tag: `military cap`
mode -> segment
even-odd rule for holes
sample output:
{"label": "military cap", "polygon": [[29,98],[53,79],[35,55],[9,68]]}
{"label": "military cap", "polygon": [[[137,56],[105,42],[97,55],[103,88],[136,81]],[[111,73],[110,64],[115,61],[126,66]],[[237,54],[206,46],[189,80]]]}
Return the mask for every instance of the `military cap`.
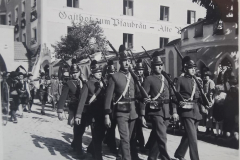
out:
{"label": "military cap", "polygon": [[119,60],[127,60],[131,58],[127,52],[126,53],[126,49],[124,45],[120,45],[119,50]]}
{"label": "military cap", "polygon": [[98,64],[96,60],[93,60],[90,65],[91,72],[93,73],[102,72],[102,67],[99,65]]}
{"label": "military cap", "polygon": [[71,74],[76,73],[78,73],[80,70],[79,66],[75,63],[73,64],[72,64],[70,68],[70,72]]}
{"label": "military cap", "polygon": [[138,70],[144,70],[142,59],[138,59],[136,62],[136,66],[135,69]]}
{"label": "military cap", "polygon": [[165,50],[161,50],[163,51],[156,51],[152,54],[152,58],[151,65],[162,65],[163,63],[160,56],[164,54]]}
{"label": "military cap", "polygon": [[116,71],[115,67],[112,60],[109,60],[107,66],[107,71],[108,73],[112,73]]}
{"label": "military cap", "polygon": [[196,65],[194,61],[188,56],[185,56],[182,61],[182,67],[185,68],[189,68],[196,67]]}
{"label": "military cap", "polygon": [[212,76],[212,73],[210,71],[206,71],[206,73],[205,71],[203,75],[206,76]]}

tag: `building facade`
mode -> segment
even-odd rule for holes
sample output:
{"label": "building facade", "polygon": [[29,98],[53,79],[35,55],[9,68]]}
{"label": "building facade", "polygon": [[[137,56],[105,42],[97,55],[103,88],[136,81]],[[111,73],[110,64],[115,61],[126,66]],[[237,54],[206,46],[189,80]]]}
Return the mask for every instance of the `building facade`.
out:
{"label": "building facade", "polygon": [[[61,36],[66,36],[70,27],[71,27],[72,21],[77,22],[87,22],[91,20],[98,21],[103,29],[106,37],[113,45],[117,50],[120,44],[124,44],[128,48],[132,48],[134,53],[141,52],[142,50],[141,46],[144,46],[148,50],[159,48],[163,48],[169,41],[180,38],[180,30],[190,24],[194,23],[200,18],[205,18],[206,10],[190,0],[147,0],[149,1],[143,0],[5,0],[6,12],[6,25],[15,25],[14,36],[15,41],[19,41],[26,42],[26,45],[32,50],[37,51],[39,45],[44,46],[45,51],[47,50],[51,51],[48,56],[45,52],[43,55],[43,48],[41,46],[39,60],[37,65],[50,65],[54,60],[54,52],[51,46],[53,44],[60,40]],[[33,70],[35,70],[40,67],[33,66]],[[50,57],[52,59],[46,59]]]}

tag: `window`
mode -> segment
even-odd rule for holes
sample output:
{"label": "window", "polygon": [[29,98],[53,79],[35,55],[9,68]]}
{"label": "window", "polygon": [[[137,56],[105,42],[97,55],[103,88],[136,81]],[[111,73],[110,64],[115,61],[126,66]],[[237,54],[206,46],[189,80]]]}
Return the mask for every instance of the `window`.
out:
{"label": "window", "polygon": [[22,12],[26,11],[25,10],[25,1],[23,1],[22,4]]}
{"label": "window", "polygon": [[188,39],[188,31],[189,30],[185,29],[183,31],[183,40]]}
{"label": "window", "polygon": [[79,0],[67,0],[67,7],[79,8]]}
{"label": "window", "polygon": [[0,15],[0,25],[6,25],[6,15]]}
{"label": "window", "polygon": [[12,25],[11,18],[11,12],[8,16],[8,25]]}
{"label": "window", "polygon": [[16,41],[19,42],[19,37],[16,37]]}
{"label": "window", "polygon": [[220,20],[218,21],[214,24],[213,31],[215,35],[223,35],[224,34],[223,29],[223,22],[224,21]]}
{"label": "window", "polygon": [[164,6],[160,6],[160,20],[167,21],[169,21],[169,7]]}
{"label": "window", "polygon": [[195,26],[195,34],[194,38],[198,37],[202,37],[203,35],[203,23],[201,23]]}
{"label": "window", "polygon": [[126,49],[132,49],[133,47],[133,34],[128,34],[124,33],[123,36],[123,43]]}
{"label": "window", "polygon": [[31,37],[31,43],[30,41],[31,45],[33,45],[37,43],[37,28],[33,28],[32,31],[32,36],[31,34],[32,39]]}
{"label": "window", "polygon": [[26,35],[27,34],[23,33],[22,38],[22,42],[26,42]]}
{"label": "window", "polygon": [[169,39],[170,38],[160,37],[160,40],[159,47],[162,48],[168,43]]}
{"label": "window", "polygon": [[18,8],[19,7],[15,8],[15,22],[17,25],[18,21]]}
{"label": "window", "polygon": [[33,30],[33,36],[35,37],[33,37],[36,42],[37,40],[37,29],[35,27]]}
{"label": "window", "polygon": [[123,0],[123,13],[124,15],[133,16],[133,0]]}
{"label": "window", "polygon": [[196,12],[194,11],[188,10],[187,13],[187,24],[191,24],[196,22]]}

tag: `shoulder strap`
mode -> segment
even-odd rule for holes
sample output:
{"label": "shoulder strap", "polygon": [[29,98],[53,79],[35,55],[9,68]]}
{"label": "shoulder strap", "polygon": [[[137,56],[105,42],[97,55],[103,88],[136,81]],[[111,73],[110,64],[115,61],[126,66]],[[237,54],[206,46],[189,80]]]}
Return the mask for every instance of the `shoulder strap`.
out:
{"label": "shoulder strap", "polygon": [[194,82],[193,87],[192,93],[190,99],[192,101],[196,91],[196,83],[194,79],[193,80],[193,84]]}
{"label": "shoulder strap", "polygon": [[131,77],[131,75],[129,71],[127,78],[126,76],[127,80],[127,82],[125,88],[123,92],[116,102],[113,104],[117,104],[122,98],[123,97],[125,97],[126,93],[130,83]]}
{"label": "shoulder strap", "polygon": [[161,94],[162,94],[164,86],[164,78],[162,74],[161,77],[162,78],[161,80],[158,76],[157,78],[159,78],[162,82],[162,84],[160,89],[157,95],[153,98],[151,99],[154,100],[158,99]]}

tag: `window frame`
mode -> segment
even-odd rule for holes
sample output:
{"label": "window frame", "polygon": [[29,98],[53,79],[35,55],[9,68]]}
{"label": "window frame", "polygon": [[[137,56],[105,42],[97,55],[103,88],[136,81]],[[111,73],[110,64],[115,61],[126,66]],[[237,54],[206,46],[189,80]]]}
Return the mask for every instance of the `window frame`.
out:
{"label": "window frame", "polygon": [[[187,10],[187,24],[192,24],[196,22],[196,11],[192,10]],[[190,13],[194,13],[194,22],[190,21],[192,20],[191,16],[192,14]]]}
{"label": "window frame", "polygon": [[[134,0],[123,0],[123,15],[128,16],[134,16]],[[128,8],[130,7],[130,1],[132,4],[132,8]],[[133,9],[131,11],[131,13],[130,15],[129,9]],[[125,5],[126,3],[126,7]]]}
{"label": "window frame", "polygon": [[[164,48],[168,43],[169,42],[169,38],[167,37],[159,37],[159,48],[160,48]],[[165,40],[167,40],[167,43],[165,45]],[[161,39],[163,43],[162,42],[162,47],[161,46]]]}
{"label": "window frame", "polygon": [[[160,17],[159,19],[162,21],[169,22],[170,18],[170,7],[168,6],[164,6],[160,5]],[[165,13],[166,10],[164,9],[168,8],[168,16],[166,21],[165,18],[164,18],[166,14]],[[162,13],[164,15],[161,16]],[[162,10],[163,9],[165,10]],[[162,19],[161,20],[161,18],[162,18]]]}
{"label": "window frame", "polygon": [[[7,18],[8,25],[11,26],[12,24],[12,16],[11,12],[9,12]],[[11,23],[9,25],[9,20]]]}
{"label": "window frame", "polygon": [[[124,45],[126,49],[133,49],[133,48],[134,34],[128,33],[123,33],[123,45]],[[129,41],[129,36],[133,36],[130,38],[132,39],[131,44],[131,48],[129,44],[130,44]],[[124,35],[126,35],[127,39],[127,41],[125,41]],[[126,45],[127,42],[127,47]]]}
{"label": "window frame", "polygon": [[[19,14],[19,7],[17,5],[14,9],[14,14],[15,18],[14,16],[15,20],[15,24],[18,24],[19,20],[18,18]],[[18,23],[17,21],[18,19]]]}
{"label": "window frame", "polygon": [[[80,8],[80,0],[66,0],[66,6],[72,8]],[[71,6],[68,5],[68,1],[71,1]]]}

